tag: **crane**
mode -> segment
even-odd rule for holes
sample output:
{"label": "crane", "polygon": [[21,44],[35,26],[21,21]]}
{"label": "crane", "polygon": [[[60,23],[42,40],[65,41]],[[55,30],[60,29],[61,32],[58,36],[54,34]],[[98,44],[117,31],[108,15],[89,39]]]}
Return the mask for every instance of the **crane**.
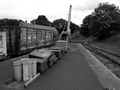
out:
{"label": "crane", "polygon": [[68,20],[67,27],[67,31],[64,31],[64,29],[60,35],[60,40],[65,40],[69,42],[71,41],[71,32],[70,27],[71,15],[72,5],[70,5],[69,9]]}
{"label": "crane", "polygon": [[63,48],[63,52],[64,50],[66,53],[69,48],[71,40],[71,34],[70,27],[71,13],[72,5],[70,5],[68,18],[67,29],[67,31],[64,31],[64,29],[60,35],[60,41],[59,39],[56,43],[56,46]]}

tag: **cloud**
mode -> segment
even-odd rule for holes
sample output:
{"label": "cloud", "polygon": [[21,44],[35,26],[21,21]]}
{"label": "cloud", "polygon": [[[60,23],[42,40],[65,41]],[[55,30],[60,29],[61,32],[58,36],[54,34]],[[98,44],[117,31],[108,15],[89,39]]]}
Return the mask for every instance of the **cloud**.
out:
{"label": "cloud", "polygon": [[118,6],[120,6],[120,0],[81,0],[83,1],[79,0],[68,0],[70,1],[64,0],[0,0],[0,18],[15,18],[25,20],[32,21],[30,20],[35,19],[39,16],[37,15],[44,15],[51,21],[52,21],[56,19],[62,18],[67,20],[68,18],[69,5],[72,4],[72,14],[71,19],[74,23],[79,24],[81,23],[85,16],[86,16],[91,13],[94,9],[95,8],[98,6],[98,3],[103,2],[108,2],[116,4]]}
{"label": "cloud", "polygon": [[99,3],[108,2],[111,4],[115,4],[116,6],[120,6],[120,0],[84,0],[84,1],[75,6],[74,10],[78,10],[82,11],[93,10],[97,7]]}
{"label": "cloud", "polygon": [[[77,24],[81,24],[83,19],[86,18],[84,17],[92,13],[97,6],[98,8],[98,4],[104,2],[109,2],[111,4],[115,4],[116,6],[120,6],[120,0],[85,0],[81,2],[76,4],[73,8],[73,18],[72,16],[73,22],[74,20]],[[78,18],[79,19],[76,18],[77,16]]]}
{"label": "cloud", "polygon": [[84,11],[86,10],[82,11],[79,11],[73,10],[72,14],[71,17],[72,15],[71,19],[73,22],[79,25],[82,24],[82,21],[85,17],[86,16],[92,13],[92,10],[88,10]]}
{"label": "cloud", "polygon": [[78,10],[83,11],[92,10],[97,7],[97,6],[99,2],[99,0],[84,0],[84,1],[79,4],[80,5],[75,6],[74,10]]}

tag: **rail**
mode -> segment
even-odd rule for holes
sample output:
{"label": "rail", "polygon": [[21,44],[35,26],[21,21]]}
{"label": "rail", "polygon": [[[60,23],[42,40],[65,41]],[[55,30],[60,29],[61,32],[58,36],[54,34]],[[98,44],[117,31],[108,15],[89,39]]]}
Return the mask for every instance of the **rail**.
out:
{"label": "rail", "polygon": [[94,47],[89,45],[82,42],[80,42],[85,48],[103,57],[119,65],[120,65],[120,55],[115,54],[107,51],[100,48]]}

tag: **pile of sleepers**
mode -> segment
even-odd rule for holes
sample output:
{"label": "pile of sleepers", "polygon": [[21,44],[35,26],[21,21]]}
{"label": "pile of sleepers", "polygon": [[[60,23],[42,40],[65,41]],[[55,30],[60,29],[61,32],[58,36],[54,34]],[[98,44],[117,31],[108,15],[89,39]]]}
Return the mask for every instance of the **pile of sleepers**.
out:
{"label": "pile of sleepers", "polygon": [[64,50],[63,52],[62,48],[58,47],[50,47],[52,48],[41,49],[32,51],[29,55],[29,58],[33,59],[37,61],[37,73],[42,73],[47,69],[50,67],[59,60],[61,59],[64,54]]}

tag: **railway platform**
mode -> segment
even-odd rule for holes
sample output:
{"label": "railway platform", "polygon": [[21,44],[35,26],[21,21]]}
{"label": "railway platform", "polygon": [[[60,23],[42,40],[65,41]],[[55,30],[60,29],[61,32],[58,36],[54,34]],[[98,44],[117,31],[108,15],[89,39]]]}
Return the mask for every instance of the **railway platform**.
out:
{"label": "railway platform", "polygon": [[[96,71],[95,73],[92,67],[90,66],[94,64],[89,60],[92,60],[93,62],[93,58],[92,58],[88,55],[87,54],[84,48],[79,44],[74,44],[72,43],[66,54],[55,64],[50,68],[42,74],[32,83],[28,86],[25,90],[104,90],[104,86],[101,84],[103,84],[100,80],[100,79],[96,73]],[[17,59],[16,57],[16,59],[8,61],[3,62],[1,63],[0,61],[0,90],[24,90],[23,88],[20,88],[20,86],[17,86],[13,88],[8,85],[7,86],[4,81],[13,76],[13,61]],[[85,56],[87,55],[88,57]]]}

